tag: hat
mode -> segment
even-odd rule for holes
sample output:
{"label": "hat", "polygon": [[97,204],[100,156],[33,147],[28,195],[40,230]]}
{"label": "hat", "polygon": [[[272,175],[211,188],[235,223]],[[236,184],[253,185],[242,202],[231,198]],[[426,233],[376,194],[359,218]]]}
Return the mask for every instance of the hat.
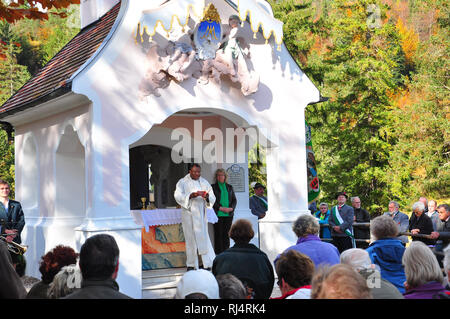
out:
{"label": "hat", "polygon": [[346,192],[338,192],[336,195],[336,199],[341,195],[345,196],[347,200],[348,198],[348,194],[347,196]]}
{"label": "hat", "polygon": [[206,270],[202,269],[192,270],[186,272],[180,280],[177,285],[177,290],[176,295],[178,299],[184,299],[187,295],[195,293],[201,293],[207,296],[208,299],[220,299],[219,294],[219,287],[216,279],[212,273]]}
{"label": "hat", "polygon": [[265,189],[265,187],[260,183],[256,183],[253,185],[253,189],[256,189],[261,187]]}

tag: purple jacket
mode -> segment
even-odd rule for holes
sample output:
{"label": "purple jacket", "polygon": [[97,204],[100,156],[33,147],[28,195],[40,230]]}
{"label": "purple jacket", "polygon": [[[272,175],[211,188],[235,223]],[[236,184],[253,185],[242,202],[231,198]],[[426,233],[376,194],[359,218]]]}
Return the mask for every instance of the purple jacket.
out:
{"label": "purple jacket", "polygon": [[444,293],[446,291],[442,284],[438,282],[430,282],[415,288],[409,289],[403,294],[405,299],[432,299],[434,295],[436,295],[441,292]]}
{"label": "purple jacket", "polygon": [[[316,267],[322,264],[327,264],[331,266],[340,263],[340,255],[338,250],[335,246],[331,244],[326,242],[322,242],[318,236],[314,235],[307,235],[307,236],[298,238],[297,244],[288,248],[283,252],[293,249],[310,257],[314,263]],[[275,265],[279,257],[279,254],[274,262]]]}

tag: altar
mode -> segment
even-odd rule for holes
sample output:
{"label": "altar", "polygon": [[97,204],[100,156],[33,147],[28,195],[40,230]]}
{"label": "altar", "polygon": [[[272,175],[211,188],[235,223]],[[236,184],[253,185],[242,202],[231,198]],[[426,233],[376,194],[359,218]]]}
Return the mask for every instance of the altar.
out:
{"label": "altar", "polygon": [[[181,209],[173,208],[157,209],[148,210],[132,210],[131,213],[136,224],[142,226],[142,270],[149,270],[184,267],[186,266],[185,242],[183,231],[181,224]],[[207,208],[206,212],[208,223],[208,227],[217,222],[218,218],[212,208]],[[210,240],[214,237],[212,227],[209,227]]]}

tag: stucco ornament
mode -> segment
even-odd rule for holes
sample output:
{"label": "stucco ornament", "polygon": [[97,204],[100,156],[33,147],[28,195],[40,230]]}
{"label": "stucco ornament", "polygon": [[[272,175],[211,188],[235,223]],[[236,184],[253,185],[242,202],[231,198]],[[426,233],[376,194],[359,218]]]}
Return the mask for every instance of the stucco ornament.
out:
{"label": "stucco ornament", "polygon": [[256,92],[259,85],[259,75],[251,68],[250,49],[244,36],[241,35],[241,22],[238,15],[231,15],[227,25],[222,25],[219,14],[211,2],[204,10],[201,20],[192,30],[187,23],[179,28],[173,27],[165,35],[170,39],[162,48],[159,43],[163,43],[163,41],[153,43],[152,34],[146,34],[146,28],[142,35],[138,24],[138,33],[136,37],[136,43],[141,45],[145,52],[148,66],[146,74],[140,85],[140,94],[142,99],[149,95],[160,96],[159,90],[168,86],[172,80],[180,83],[192,77],[197,79],[197,84],[204,85],[212,81],[220,85],[223,78],[229,78],[232,82],[240,84],[242,94],[246,96]]}

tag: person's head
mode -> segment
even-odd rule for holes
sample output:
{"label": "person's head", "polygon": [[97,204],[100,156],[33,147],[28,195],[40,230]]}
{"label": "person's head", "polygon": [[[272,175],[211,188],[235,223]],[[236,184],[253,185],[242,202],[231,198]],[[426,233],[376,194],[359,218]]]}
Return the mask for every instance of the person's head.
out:
{"label": "person's head", "polygon": [[355,196],[356,197],[351,197],[351,202],[353,207],[357,209],[359,209],[361,206],[361,201],[359,197]]}
{"label": "person's head", "polygon": [[201,168],[199,164],[195,163],[194,163],[190,165],[189,171],[190,177],[194,180],[196,180],[200,178],[201,174]]}
{"label": "person's head", "polygon": [[326,203],[320,203],[319,208],[320,212],[323,214],[325,214],[328,210],[328,204]]}
{"label": "person's head", "polygon": [[337,193],[336,197],[338,205],[344,205],[346,203],[348,196],[345,192],[341,192]]}
{"label": "person's head", "polygon": [[239,16],[237,15],[231,15],[229,18],[229,24],[231,28],[233,28],[238,27],[241,22]]}
{"label": "person's head", "polygon": [[420,217],[423,213],[425,210],[425,206],[423,202],[419,201],[417,202],[415,202],[412,206],[413,213],[418,217]]}
{"label": "person's head", "polygon": [[0,198],[7,198],[9,196],[10,192],[10,187],[9,183],[4,180],[0,179]]}
{"label": "person's head", "polygon": [[369,255],[367,251],[363,249],[357,248],[352,248],[346,250],[342,252],[340,256],[340,260],[341,264],[345,264],[350,266],[354,269],[358,271],[364,270],[367,269],[371,269],[373,264],[372,263]]}
{"label": "person's head", "polygon": [[371,221],[370,226],[370,232],[372,236],[375,240],[386,238],[394,238],[398,236],[399,230],[397,223],[390,217],[386,215],[382,215],[375,218]]}
{"label": "person's head", "polygon": [[55,275],[53,280],[48,289],[47,294],[50,299],[57,299],[65,296],[75,291],[76,289],[81,288],[81,282],[82,276],[80,270],[78,266],[74,264],[65,266]]}
{"label": "person's head", "polygon": [[312,284],[311,281],[315,268],[313,261],[306,255],[295,250],[290,249],[286,252],[282,253],[276,263],[275,267],[278,278],[278,285],[283,294],[293,289]]}
{"label": "person's head", "polygon": [[13,254],[12,255],[12,261],[17,274],[20,276],[18,277],[23,277],[25,274],[27,263],[25,258],[23,255]]}
{"label": "person's head", "polygon": [[422,197],[419,198],[419,202],[422,202],[426,208],[428,204],[428,202],[427,198],[422,196]]}
{"label": "person's head", "polygon": [[240,244],[244,244],[249,243],[252,238],[254,237],[254,233],[252,225],[249,220],[243,219],[239,219],[233,223],[231,227],[229,232],[229,236],[235,243]]}
{"label": "person's head", "polygon": [[398,202],[394,201],[390,201],[388,205],[388,209],[391,214],[394,213],[395,213],[399,210],[399,206]]}
{"label": "person's head", "polygon": [[216,279],[212,273],[208,271],[203,269],[193,270],[188,271],[184,274],[180,280],[177,285],[175,298],[180,299],[219,299],[219,287],[218,283]]}
{"label": "person's head", "polygon": [[225,183],[227,182],[227,179],[228,177],[226,172],[225,169],[220,168],[216,170],[215,175],[215,180],[216,182]]}
{"label": "person's head", "polygon": [[430,200],[428,203],[428,210],[429,212],[433,212],[436,211],[437,207],[438,206],[436,201],[434,200]]}
{"label": "person's head", "polygon": [[119,265],[119,248],[115,240],[111,235],[105,234],[98,234],[88,238],[82,246],[80,252],[79,266],[82,274],[83,280],[97,280],[116,279]]}
{"label": "person's head", "polygon": [[428,282],[435,281],[442,283],[444,280],[443,275],[436,257],[429,247],[426,246],[423,242],[417,241],[412,241],[403,254],[402,261],[406,277],[406,283],[409,288],[413,288],[418,287]]}
{"label": "person's head", "polygon": [[216,277],[219,287],[219,293],[220,299],[246,299],[247,295],[247,291],[242,283],[238,278],[228,272],[227,274],[217,275]]}
{"label": "person's head", "polygon": [[447,204],[442,204],[438,206],[437,209],[439,216],[440,220],[445,221],[450,217],[450,206]]}
{"label": "person's head", "polygon": [[262,184],[258,183],[256,183],[253,188],[254,188],[254,191],[255,195],[259,196],[263,196],[265,189],[265,188]]}
{"label": "person's head", "polygon": [[351,266],[344,264],[337,264],[331,267],[322,267],[314,274],[311,285],[311,299],[372,299],[371,293],[365,279],[355,270]]}
{"label": "person's head", "polygon": [[47,284],[50,284],[53,280],[55,276],[60,270],[63,267],[68,265],[75,264],[79,255],[73,248],[67,246],[59,245],[50,251],[45,254],[41,258],[39,269],[41,276],[42,281]]}
{"label": "person's head", "polygon": [[309,214],[301,214],[296,220],[293,224],[292,228],[294,232],[297,236],[298,238],[307,236],[308,235],[315,235],[319,234],[320,230],[320,226],[316,218],[313,216]]}

